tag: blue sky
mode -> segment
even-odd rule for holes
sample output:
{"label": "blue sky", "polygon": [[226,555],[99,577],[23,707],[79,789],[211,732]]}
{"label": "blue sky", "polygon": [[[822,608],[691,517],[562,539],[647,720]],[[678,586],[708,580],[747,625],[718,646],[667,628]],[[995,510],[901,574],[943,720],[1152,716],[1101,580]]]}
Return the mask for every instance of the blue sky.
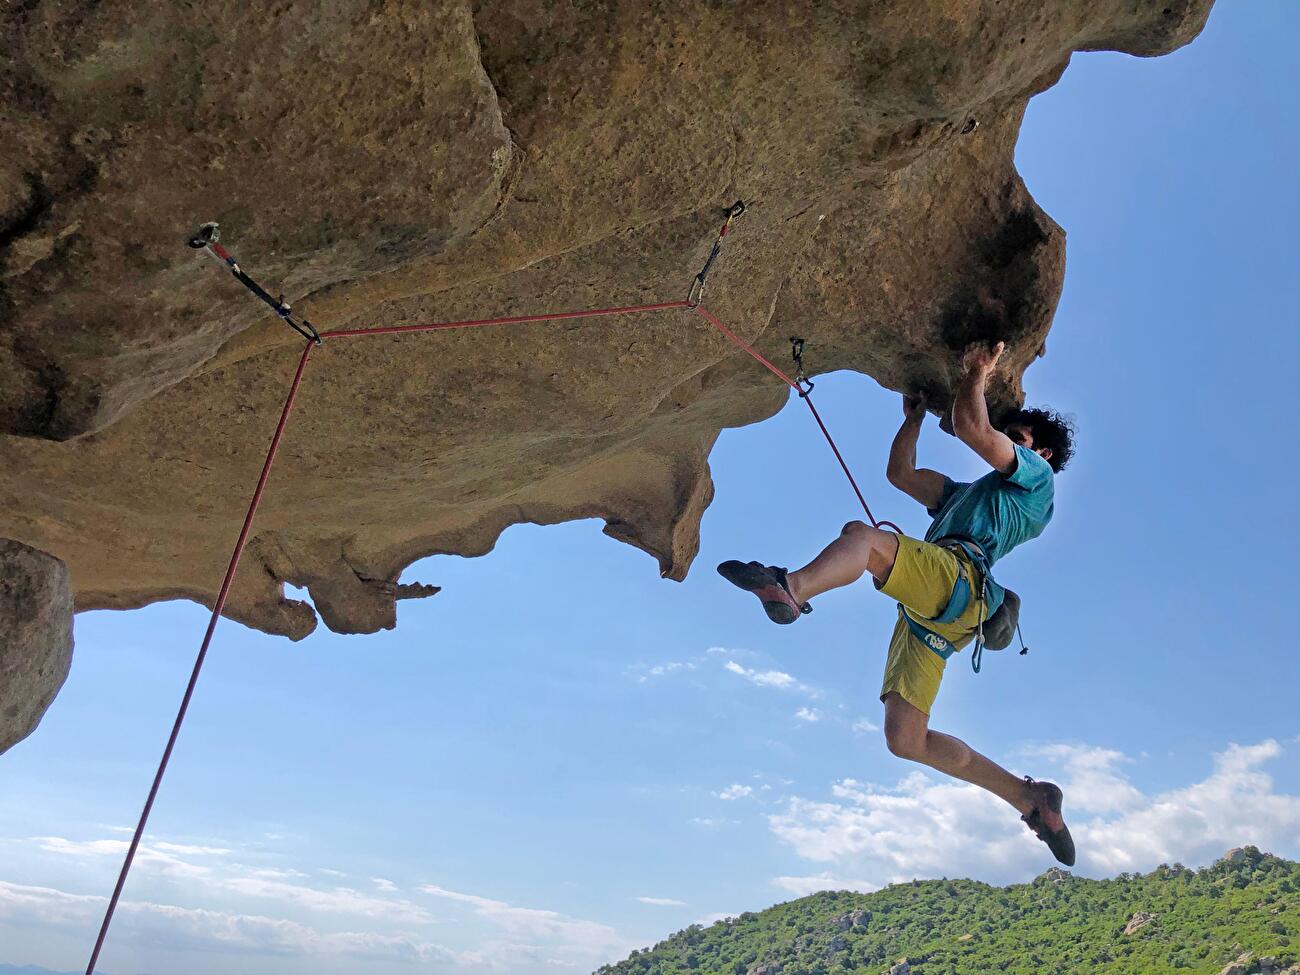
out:
{"label": "blue sky", "polygon": [[[296,646],[223,622],[100,968],[114,975],[174,971],[294,975],[586,971],[694,921],[759,908],[823,886],[869,888],[913,876],[974,876],[997,883],[1029,879],[1053,863],[1005,806],[892,758],[884,747],[876,698],[893,607],[865,586],[827,596],[796,627],[774,628],[711,571],[729,556],[802,564],[855,513],[853,499],[803,410],[796,404],[769,422],[724,434],[711,460],[717,486],[696,568],[684,585],[660,581],[649,557],[602,537],[597,522],[511,529],[487,558],[427,560],[408,574],[446,587],[435,599],[402,604],[397,631],[361,638],[319,633]],[[1031,192],[1068,232],[1067,283],[1047,352],[1025,377],[1030,396],[1078,417],[1079,459],[1058,481],[1057,517],[1043,538],[1000,563],[999,576],[1023,593],[1030,656],[990,655],[980,676],[954,658],[932,721],[1018,771],[1063,782],[1080,851],[1079,873],[1101,876],[1175,860],[1198,866],[1247,841],[1300,858],[1300,659],[1292,632],[1300,533],[1294,494],[1300,290],[1293,233],[1300,218],[1299,6],[1285,0],[1218,4],[1201,39],[1166,59],[1079,55],[1058,86],[1032,102],[1017,155]],[[165,603],[135,612],[82,614],[72,677],[36,734],[0,758],[0,962],[80,970],[206,622],[201,607]],[[898,398],[863,376],[831,375],[818,382],[818,403],[879,512],[920,533],[925,515],[883,482],[884,455],[899,418]],[[976,461],[929,423],[920,459],[961,478],[980,473]]]}

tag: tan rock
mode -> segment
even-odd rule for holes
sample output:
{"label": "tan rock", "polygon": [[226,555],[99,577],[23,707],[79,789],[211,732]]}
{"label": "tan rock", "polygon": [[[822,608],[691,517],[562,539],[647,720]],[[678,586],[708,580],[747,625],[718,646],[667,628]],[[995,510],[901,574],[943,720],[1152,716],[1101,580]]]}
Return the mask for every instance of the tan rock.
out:
{"label": "tan rock", "polygon": [[1133,914],[1126,925],[1123,931],[1123,935],[1131,935],[1157,919],[1157,915],[1143,911],[1138,911]]}
{"label": "tan rock", "polygon": [[[0,183],[0,431],[0,533],[55,555],[72,569],[78,608],[129,608],[176,596],[212,603],[299,353],[299,339],[219,268],[182,244],[198,222],[216,219],[243,266],[323,328],[453,320],[679,299],[710,248],[726,203],[750,202],[709,282],[706,304],[769,357],[787,363],[789,334],[805,336],[812,372],[856,369],[895,389],[923,389],[943,408],[960,348],[973,339],[1006,339],[1010,349],[992,394],[995,411],[1021,401],[1021,372],[1041,353],[1063,278],[1064,233],[1031,199],[1012,162],[1026,100],[1055,81],[1074,50],[1172,51],[1201,30],[1211,0],[967,3],[835,5],[458,2],[315,5],[70,4],[36,0],[4,11]],[[403,567],[430,553],[484,554],[509,524],[601,518],[609,535],[649,552],[665,577],[682,579],[698,549],[699,520],[714,494],[706,460],[720,430],[767,418],[787,401],[784,389],[695,315],[676,313],[326,343],[313,357],[226,614],[265,631],[301,638],[316,625],[311,606],[284,598],[284,582],[307,586],[327,626],[346,633],[393,626],[396,599],[431,592],[396,584]]]}
{"label": "tan rock", "polygon": [[67,568],[57,559],[16,542],[0,539],[0,753],[31,734],[68,675],[72,656],[72,600]]}

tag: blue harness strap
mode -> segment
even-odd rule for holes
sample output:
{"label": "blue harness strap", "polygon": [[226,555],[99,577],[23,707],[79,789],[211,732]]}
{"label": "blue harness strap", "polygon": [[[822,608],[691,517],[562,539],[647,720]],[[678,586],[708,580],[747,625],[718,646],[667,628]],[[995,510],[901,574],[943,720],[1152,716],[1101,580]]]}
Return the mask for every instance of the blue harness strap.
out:
{"label": "blue harness strap", "polygon": [[955,621],[968,608],[971,597],[971,587],[965,576],[959,571],[958,576],[947,604],[938,616],[932,618],[930,622],[942,624]]}
{"label": "blue harness strap", "polygon": [[911,617],[901,605],[902,615],[912,633],[925,646],[945,661],[956,651],[956,647],[945,638],[926,628]]}
{"label": "blue harness strap", "polygon": [[[970,560],[976,571],[980,573],[985,602],[984,613],[980,625],[1002,605],[1005,590],[993,580],[982,550],[972,542],[959,536],[947,536],[936,544],[950,543],[947,547],[957,546]],[[954,622],[969,606],[973,595],[970,583],[960,568],[947,604],[937,616],[926,620],[930,623],[943,624]],[[900,609],[911,631],[927,648],[946,661],[957,649],[953,643],[916,620],[900,605]],[[983,648],[982,640],[977,637],[971,661],[974,672],[979,674]]]}

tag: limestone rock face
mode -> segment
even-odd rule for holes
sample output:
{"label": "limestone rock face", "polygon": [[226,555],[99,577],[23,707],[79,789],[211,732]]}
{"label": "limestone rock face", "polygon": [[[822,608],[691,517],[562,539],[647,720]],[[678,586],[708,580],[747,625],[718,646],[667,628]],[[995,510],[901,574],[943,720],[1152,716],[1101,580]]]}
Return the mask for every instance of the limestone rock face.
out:
{"label": "limestone rock face", "polygon": [[[991,390],[996,410],[1020,403],[1022,371],[1042,352],[1063,276],[1064,232],[1031,200],[1012,163],[1026,100],[1054,82],[1075,50],[1113,49],[1153,56],[1188,42],[1202,27],[1212,0],[934,0],[812,4],[524,0],[250,5],[31,0],[0,12],[0,140],[0,532],[59,557],[72,569],[78,608],[131,607],[178,596],[212,604],[302,342],[185,239],[201,221],[216,220],[243,266],[324,329],[474,318],[682,299],[730,202],[750,203],[711,277],[705,304],[769,357],[788,363],[788,335],[806,337],[811,372],[855,369],[894,389],[926,391],[939,411],[949,402],[958,352],[973,339],[1004,339],[1010,348]],[[713,496],[706,458],[721,429],[765,419],[786,403],[786,391],[690,312],[330,342],[314,354],[226,614],[268,632],[301,638],[317,623],[310,605],[284,599],[284,582],[307,586],[327,626],[348,633],[393,626],[395,600],[433,590],[396,583],[403,568],[428,553],[484,554],[509,524],[603,518],[607,533],[651,553],[665,576],[682,579],[697,550],[699,519]]]}
{"label": "limestone rock face", "polygon": [[72,598],[67,568],[57,559],[16,542],[0,539],[0,753],[30,735],[67,677],[72,659]]}

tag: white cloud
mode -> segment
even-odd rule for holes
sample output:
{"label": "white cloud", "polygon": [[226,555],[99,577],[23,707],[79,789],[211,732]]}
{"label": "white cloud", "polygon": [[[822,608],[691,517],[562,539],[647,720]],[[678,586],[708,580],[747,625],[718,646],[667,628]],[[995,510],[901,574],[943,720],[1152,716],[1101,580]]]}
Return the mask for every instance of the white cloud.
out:
{"label": "white cloud", "polygon": [[723,818],[705,817],[695,817],[690,820],[690,824],[707,829],[717,829],[729,825],[737,825],[740,821]]}
{"label": "white cloud", "polygon": [[820,692],[798,680],[788,673],[777,670],[759,670],[745,667],[734,660],[728,660],[723,666],[728,671],[747,680],[755,685],[796,692],[812,698],[820,697]]}
{"label": "white cloud", "polygon": [[879,726],[863,716],[853,723],[851,730],[855,733],[861,734],[879,731]]}
{"label": "white cloud", "polygon": [[[778,885],[793,892],[816,880],[847,876],[865,878],[854,883],[879,885],[924,876],[972,876],[995,883],[1023,880],[1055,864],[1044,846],[1020,823],[1014,810],[982,789],[918,770],[889,788],[846,779],[832,785],[830,801],[794,797],[767,819],[772,832],[808,861],[834,865],[834,870],[814,878],[779,878]],[[1249,746],[1231,745],[1216,757],[1212,774],[1193,785],[1152,796],[1142,794],[1120,770],[1128,760],[1118,752],[1078,745],[1053,745],[1034,749],[1032,753],[1060,767],[1066,815],[1078,848],[1078,872],[1094,875],[1152,869],[1161,862],[1208,863],[1231,847],[1250,844],[1291,856],[1300,844],[1300,796],[1278,794],[1260,766],[1282,754],[1282,746],[1271,740]]]}
{"label": "white cloud", "polygon": [[1132,761],[1120,752],[1082,745],[1054,744],[1025,750],[1025,754],[1046,758],[1062,766],[1068,778],[1063,784],[1069,788],[1070,802],[1073,809],[1091,812],[1123,812],[1142,807],[1147,800],[1115,767]]}
{"label": "white cloud", "polygon": [[1117,817],[1109,821],[1099,818],[1081,826],[1077,842],[1085,851],[1092,869],[1108,872],[1148,869],[1161,862],[1203,863],[1233,847],[1252,844],[1266,850],[1293,855],[1300,840],[1300,796],[1274,793],[1272,778],[1258,767],[1284,753],[1281,744],[1272,739],[1247,747],[1233,744],[1215,757],[1213,773],[1200,782],[1124,808]]}
{"label": "white cloud", "polygon": [[653,678],[664,677],[682,671],[694,671],[698,666],[692,661],[673,661],[650,667],[637,677],[638,682],[644,683]]}
{"label": "white cloud", "polygon": [[[296,922],[264,916],[188,908],[155,902],[124,900],[118,906],[114,937],[127,940],[170,943],[188,950],[253,950],[274,954],[348,955],[380,959],[409,960],[429,963],[460,964],[479,961],[477,954],[457,951],[405,935],[386,935],[369,932],[323,932]],[[98,924],[107,898],[70,893],[52,888],[19,885],[0,881],[0,919],[26,926],[45,924],[85,929]]]}
{"label": "white cloud", "polygon": [[742,798],[751,797],[753,793],[753,788],[749,786],[735,783],[714,794],[718,798],[724,800],[734,800]]}
{"label": "white cloud", "polygon": [[[237,951],[268,955],[343,956],[454,968],[512,972],[554,967],[588,970],[635,947],[606,925],[431,886],[422,888],[424,893],[467,905],[479,916],[503,930],[504,937],[486,937],[472,950],[456,950],[408,932],[377,929],[381,925],[428,924],[438,920],[422,907],[401,900],[377,897],[344,888],[322,891],[249,874],[235,876],[202,878],[204,890],[214,886],[250,897],[266,897],[288,905],[341,915],[367,923],[368,930],[321,930],[296,920],[252,913],[236,913],[140,900],[120,902],[114,937],[129,942],[165,945],[188,952]],[[0,921],[29,929],[42,925],[82,930],[98,924],[107,898],[0,881]],[[47,844],[62,852],[80,848],[94,855],[117,852],[94,841],[83,844],[69,842]],[[386,892],[385,878],[372,878]],[[646,903],[672,903],[667,899],[648,899]]]}
{"label": "white cloud", "polygon": [[513,936],[548,941],[547,952],[559,952],[570,961],[589,961],[616,957],[631,950],[631,946],[612,927],[596,922],[571,918],[554,911],[514,906],[502,901],[455,891],[435,885],[423,885],[418,889],[432,896],[469,905],[477,915],[497,925]]}
{"label": "white cloud", "polygon": [[847,779],[835,784],[831,790],[836,802],[821,802],[798,797],[790,798],[782,811],[768,817],[771,830],[807,861],[833,863],[877,884],[919,875],[981,875],[1032,854],[1032,836],[1021,837],[1007,827],[1007,820],[1022,828],[1012,810],[996,798],[972,786],[948,780],[939,781],[919,772],[908,775],[894,788],[882,788]]}
{"label": "white cloud", "polygon": [[153,844],[153,849],[182,856],[224,856],[233,852],[231,849],[198,845],[178,844],[162,841],[158,841]]}
{"label": "white cloud", "polygon": [[821,720],[821,714],[816,708],[812,709],[805,707],[801,707],[795,712],[794,717],[799,720],[811,723],[815,723]]}
{"label": "white cloud", "polygon": [[[233,852],[227,849],[157,842],[143,842],[138,846],[133,865],[173,877],[197,878],[209,875],[213,868],[210,864],[193,863],[181,857],[186,855],[202,857],[221,857]],[[129,841],[113,839],[82,841],[47,836],[31,838],[42,850],[59,855],[82,858],[91,857],[108,857],[121,860],[129,849]]]}
{"label": "white cloud", "polygon": [[[402,922],[426,922],[432,919],[427,912],[409,901],[376,896],[343,886],[321,889],[293,881],[304,876],[300,871],[268,868],[251,868],[235,863],[196,863],[183,859],[181,855],[218,860],[233,851],[222,848],[160,842],[140,845],[134,863],[134,867],[175,878],[201,880],[208,887],[224,889],[244,896],[279,901],[307,910]],[[64,856],[122,858],[130,845],[125,841],[112,839],[77,841],[59,837],[37,837],[32,839],[42,850]]]}
{"label": "white cloud", "polygon": [[879,885],[864,880],[836,878],[827,872],[811,876],[779,876],[773,879],[772,883],[779,888],[800,897],[820,891],[833,890],[851,890],[865,893],[880,889]]}
{"label": "white cloud", "polygon": [[308,878],[308,874],[295,869],[265,868],[255,868],[236,865],[249,876],[267,879],[288,880]]}
{"label": "white cloud", "polygon": [[349,915],[398,922],[426,923],[434,919],[424,909],[409,901],[373,895],[346,887],[336,887],[322,890],[311,886],[258,876],[234,876],[214,879],[210,878],[208,882],[244,896],[280,901],[304,909],[318,912]]}
{"label": "white cloud", "polygon": [[[152,841],[141,846],[136,862],[148,873],[168,875],[177,897],[200,898],[214,894],[237,895],[244,904],[268,903],[267,915],[213,910],[199,906],[126,900],[119,905],[114,938],[196,952],[229,950],[265,955],[346,956],[386,961],[418,963],[438,970],[471,968],[494,973],[563,968],[589,971],[612,958],[623,956],[635,947],[608,925],[430,886],[421,891],[466,906],[490,926],[465,925],[472,951],[444,946],[408,930],[442,922],[423,905],[396,896],[398,885],[384,877],[371,877],[365,891],[337,885],[321,889],[310,884],[302,871],[280,867],[250,866],[226,855],[235,852],[223,847]],[[84,929],[96,926],[107,898],[0,881],[0,921],[29,929],[40,925]],[[61,837],[40,837],[21,841],[54,856],[116,862],[126,850],[126,842],[116,839],[77,840]],[[319,930],[303,919],[303,911],[330,915],[330,924]],[[344,877],[342,872],[318,867],[313,874]]]}
{"label": "white cloud", "polygon": [[721,912],[717,912],[706,915],[693,923],[706,927],[710,926],[720,921],[725,921],[733,919],[738,915],[734,912],[729,913]]}
{"label": "white cloud", "polygon": [[660,906],[686,906],[686,902],[677,899],[640,896],[636,900],[647,905]]}

